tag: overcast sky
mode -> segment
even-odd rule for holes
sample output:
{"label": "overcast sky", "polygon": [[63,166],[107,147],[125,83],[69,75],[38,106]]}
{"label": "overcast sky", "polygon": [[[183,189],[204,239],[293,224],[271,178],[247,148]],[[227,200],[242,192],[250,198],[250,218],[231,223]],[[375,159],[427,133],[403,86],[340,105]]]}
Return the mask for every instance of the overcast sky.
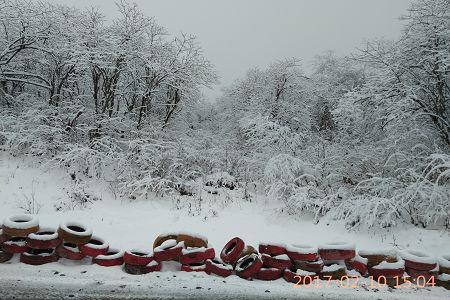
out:
{"label": "overcast sky", "polygon": [[[335,50],[337,54],[346,54],[360,46],[364,40],[382,37],[391,39],[399,36],[403,24],[398,18],[405,14],[412,0],[134,0],[146,14],[152,16],[172,34],[183,32],[197,35],[206,55],[215,65],[222,83],[212,91],[204,91],[208,96],[214,97],[220,94],[220,87],[228,85],[238,78],[243,76],[249,68],[256,66],[264,67],[278,59],[293,57],[301,58],[307,71],[315,55],[328,50]],[[98,6],[109,19],[118,14],[113,0],[51,0],[52,2],[73,5],[79,7]]]}

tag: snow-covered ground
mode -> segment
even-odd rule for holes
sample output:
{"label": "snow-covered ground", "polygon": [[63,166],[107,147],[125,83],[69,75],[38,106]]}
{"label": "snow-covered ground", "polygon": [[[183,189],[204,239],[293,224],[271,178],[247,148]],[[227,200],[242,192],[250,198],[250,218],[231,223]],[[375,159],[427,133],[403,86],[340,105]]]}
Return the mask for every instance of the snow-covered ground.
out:
{"label": "snow-covered ground", "polygon": [[[255,199],[251,203],[241,199],[224,200],[224,190],[217,195],[207,194],[199,214],[189,214],[187,208],[178,209],[171,198],[153,198],[146,201],[129,201],[116,196],[108,184],[101,182],[90,183],[85,186],[100,199],[83,209],[67,210],[67,193],[72,190],[73,181],[66,173],[33,163],[28,159],[20,159],[0,154],[0,220],[11,214],[22,213],[26,202],[33,198],[40,207],[39,216],[41,225],[56,227],[62,220],[74,220],[88,224],[94,228],[94,234],[107,240],[111,246],[125,250],[134,248],[151,249],[154,238],[160,233],[172,231],[189,231],[207,236],[218,253],[229,239],[239,236],[248,244],[257,246],[260,241],[318,245],[322,243],[338,241],[354,242],[358,249],[378,249],[390,247],[419,249],[435,255],[450,254],[450,232],[441,230],[427,230],[411,227],[400,227],[390,231],[376,232],[348,232],[342,223],[324,220],[315,225],[309,218],[299,219],[285,215],[275,210],[275,204],[265,199]],[[128,275],[118,267],[106,268],[91,265],[87,262],[75,263],[64,261],[38,267],[28,266],[17,262],[17,258],[11,262],[0,265],[0,291],[30,298],[38,293],[59,298],[62,292],[73,297],[95,297],[103,299],[152,296],[156,299],[170,296],[174,298],[189,295],[193,298],[241,298],[332,299],[352,298],[357,299],[442,299],[450,297],[450,292],[440,287],[420,289],[369,289],[362,286],[356,290],[341,288],[337,282],[328,288],[314,289],[296,288],[282,279],[272,282],[246,281],[234,276],[225,279],[204,274],[194,274],[179,272],[169,272],[174,269],[165,265],[163,272],[137,276]]]}

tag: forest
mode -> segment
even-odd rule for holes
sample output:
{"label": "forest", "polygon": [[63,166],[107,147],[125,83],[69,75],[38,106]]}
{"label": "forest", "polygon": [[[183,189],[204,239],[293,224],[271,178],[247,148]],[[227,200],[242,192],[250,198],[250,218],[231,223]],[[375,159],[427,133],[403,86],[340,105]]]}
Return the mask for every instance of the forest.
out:
{"label": "forest", "polygon": [[212,62],[205,56],[198,39],[190,34],[173,35],[133,3],[122,0],[115,3],[120,16],[110,21],[96,8],[80,9],[67,6],[27,0],[0,0],[0,149],[16,156],[27,156],[64,170],[76,181],[87,182],[92,179],[108,181],[117,193],[130,200],[150,200],[154,196],[168,198],[180,195],[196,199],[199,186],[207,185],[210,178],[226,181],[229,188],[238,187],[246,191],[245,197],[233,201],[250,201],[259,193],[279,203],[279,212],[293,216],[311,215],[317,223],[323,216],[345,221],[349,229],[393,227],[403,223],[423,227],[438,226],[450,228],[450,2],[446,0],[416,0],[403,17],[404,29],[397,40],[372,40],[342,57],[331,51],[317,54],[312,72],[305,72],[301,58],[280,58],[267,67],[256,67],[227,87],[218,99],[207,99],[201,91],[218,84],[219,78]]}

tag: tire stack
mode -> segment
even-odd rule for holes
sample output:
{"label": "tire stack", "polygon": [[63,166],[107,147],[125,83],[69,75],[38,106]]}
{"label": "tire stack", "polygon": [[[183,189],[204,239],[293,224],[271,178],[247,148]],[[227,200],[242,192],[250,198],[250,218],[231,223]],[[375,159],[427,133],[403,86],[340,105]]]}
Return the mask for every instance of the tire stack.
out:
{"label": "tire stack", "polygon": [[215,250],[208,244],[208,240],[204,237],[199,235],[195,235],[186,233],[182,233],[177,236],[176,243],[183,243],[185,247],[181,252],[179,257],[179,261],[181,264],[181,271],[190,272],[206,272],[206,265],[207,261],[215,258]]}
{"label": "tire stack", "polygon": [[413,250],[404,250],[400,252],[400,257],[404,260],[405,264],[405,270],[407,274],[415,280],[417,280],[421,275],[427,281],[434,277],[436,279],[439,269],[436,257],[431,256],[424,252]]}
{"label": "tire stack", "polygon": [[313,277],[320,273],[324,264],[322,259],[319,257],[318,248],[307,245],[294,244],[290,245],[286,248],[286,252],[288,256],[293,262],[293,266],[292,270],[285,269],[283,276],[285,280],[289,282],[296,283],[305,276],[309,276]]}
{"label": "tire stack", "polygon": [[21,262],[26,264],[33,265],[41,265],[58,261],[60,256],[56,253],[56,249],[61,243],[58,234],[55,229],[49,228],[40,228],[37,232],[29,234],[26,240],[26,244],[29,250],[21,254],[20,259]]}
{"label": "tire stack", "polygon": [[[246,279],[250,279],[256,275],[262,266],[262,261],[254,247],[246,244],[241,238],[235,237],[228,242],[223,248],[220,255],[220,260],[221,264],[216,264],[216,268],[220,268],[221,272],[210,272],[220,276],[226,277],[234,273],[240,277]],[[235,272],[229,270],[231,269]]]}
{"label": "tire stack", "polygon": [[153,256],[151,252],[135,249],[133,249],[125,252],[123,257],[124,263],[124,271],[129,274],[136,275],[140,275],[161,270],[161,264],[155,261]]}
{"label": "tire stack", "polygon": [[16,254],[22,255],[24,253],[32,250],[27,246],[26,239],[29,234],[35,233],[39,231],[39,221],[36,216],[30,215],[24,214],[26,215],[17,215],[11,216],[5,219],[3,223],[2,228],[0,235],[0,263],[8,261]]}
{"label": "tire stack", "polygon": [[368,274],[373,277],[374,280],[377,281],[381,278],[385,279],[387,284],[391,287],[397,286],[397,278],[402,279],[405,271],[405,262],[398,256],[397,252],[393,249],[381,249],[379,250],[360,250],[358,254],[361,257],[367,259]]}
{"label": "tire stack", "polygon": [[58,231],[59,239],[61,240],[61,244],[56,248],[56,252],[58,256],[65,259],[79,261],[87,256],[80,251],[80,246],[85,245],[89,243],[92,237],[92,229],[87,226],[77,222],[65,222],[60,225]]}
{"label": "tire stack", "polygon": [[293,264],[290,258],[287,254],[286,245],[282,244],[270,243],[260,243],[258,249],[261,254],[261,259],[263,264],[259,271],[254,275],[254,278],[267,281],[274,280],[281,278],[284,274],[284,270],[289,270],[293,268]]}
{"label": "tire stack", "polygon": [[436,285],[441,286],[449,290],[450,290],[450,255],[446,255],[438,258],[439,270],[439,274],[436,280]]}

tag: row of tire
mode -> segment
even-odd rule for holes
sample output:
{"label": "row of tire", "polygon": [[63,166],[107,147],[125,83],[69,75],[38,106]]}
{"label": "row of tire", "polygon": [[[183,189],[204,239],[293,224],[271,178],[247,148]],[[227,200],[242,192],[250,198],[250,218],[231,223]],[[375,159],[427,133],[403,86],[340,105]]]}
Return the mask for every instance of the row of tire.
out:
{"label": "row of tire", "polygon": [[423,252],[411,250],[398,251],[392,250],[366,251],[361,250],[357,253],[353,244],[340,242],[325,244],[319,247],[303,245],[290,245],[271,243],[260,243],[258,249],[247,244],[239,237],[232,238],[217,256],[214,248],[209,245],[208,239],[203,236],[185,233],[171,233],[158,235],[153,244],[153,251],[147,251],[132,249],[124,252],[110,247],[106,241],[93,235],[92,229],[85,225],[77,222],[66,222],[61,224],[57,230],[39,227],[39,222],[36,216],[28,215],[17,215],[6,218],[0,230],[0,264],[9,260],[18,253],[23,264],[39,265],[55,262],[60,258],[71,260],[81,260],[90,256],[93,263],[102,266],[123,266],[125,272],[136,275],[144,274],[161,270],[162,262],[175,261],[179,263],[181,272],[204,272],[222,277],[226,277],[234,274],[244,279],[275,280],[283,277],[286,281],[295,283],[302,282],[302,278],[318,276],[323,279],[329,278],[336,280],[348,275],[355,276],[372,276],[375,280],[383,276],[388,285],[395,286],[399,279],[406,275],[414,279],[422,276],[425,280],[436,279],[436,285],[450,289],[450,255],[436,258]]}

